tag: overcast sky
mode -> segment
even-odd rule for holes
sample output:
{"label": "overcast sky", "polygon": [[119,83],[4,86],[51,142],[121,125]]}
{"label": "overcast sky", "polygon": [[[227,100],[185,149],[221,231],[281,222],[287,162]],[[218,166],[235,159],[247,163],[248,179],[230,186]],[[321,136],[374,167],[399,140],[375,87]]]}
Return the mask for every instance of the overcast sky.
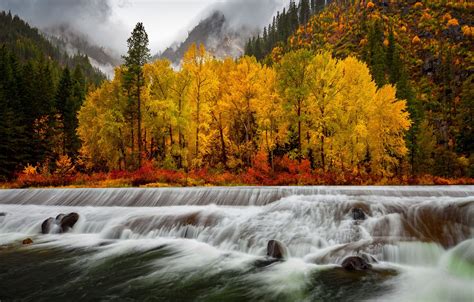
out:
{"label": "overcast sky", "polygon": [[174,42],[183,40],[190,29],[197,24],[202,17],[211,12],[217,7],[224,11],[234,25],[246,25],[262,27],[267,24],[276,10],[281,8],[288,0],[0,0],[0,9],[9,10],[25,19],[34,26],[44,28],[66,23],[89,37],[95,43],[123,53],[126,48],[126,40],[136,23],[143,22],[149,35],[150,43],[153,53],[160,51]]}

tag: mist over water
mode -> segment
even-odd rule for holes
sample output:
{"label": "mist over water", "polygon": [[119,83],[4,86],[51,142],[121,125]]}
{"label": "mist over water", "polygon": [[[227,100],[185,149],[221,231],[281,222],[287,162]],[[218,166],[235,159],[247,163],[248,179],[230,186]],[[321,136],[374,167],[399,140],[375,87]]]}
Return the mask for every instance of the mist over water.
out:
{"label": "mist over water", "polygon": [[[474,297],[474,187],[333,187],[148,189],[95,189],[5,190],[0,192],[0,300],[24,299],[33,301],[70,299],[99,300],[127,299],[131,300],[250,301],[472,301]],[[41,235],[41,224],[46,218],[73,212],[79,213],[79,220],[69,233]],[[371,256],[376,260],[370,270],[351,273],[339,267],[346,256]],[[290,255],[286,261],[270,261],[266,256],[267,242],[273,239],[283,242]],[[363,210],[366,220],[354,220],[350,210],[355,208]],[[22,245],[21,240],[30,237],[34,244]]]}

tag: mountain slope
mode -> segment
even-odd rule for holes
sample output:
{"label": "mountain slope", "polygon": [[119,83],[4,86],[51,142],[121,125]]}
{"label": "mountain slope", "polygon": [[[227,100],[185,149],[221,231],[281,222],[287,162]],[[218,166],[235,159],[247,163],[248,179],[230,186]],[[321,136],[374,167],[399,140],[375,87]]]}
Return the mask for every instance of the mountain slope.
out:
{"label": "mountain slope", "polygon": [[13,16],[9,13],[5,12],[0,12],[0,45],[4,45],[8,49],[14,53],[21,60],[25,61],[43,58],[49,59],[60,66],[67,66],[73,69],[78,66],[81,66],[82,71],[89,81],[98,84],[104,79],[104,75],[97,69],[92,66],[87,56],[79,54],[70,55],[64,50],[59,47],[52,44],[38,29],[30,27],[29,24],[24,21],[17,16]]}
{"label": "mountain slope", "polygon": [[64,24],[64,25],[46,28],[44,31],[52,44],[66,51],[69,55],[73,56],[79,53],[87,55],[92,65],[99,69],[110,77],[113,76],[114,70],[115,67],[121,64],[120,56],[112,51],[93,44],[83,35],[75,31],[69,26]]}
{"label": "mountain slope", "polygon": [[[443,176],[447,175],[466,174],[474,175],[474,114],[474,58],[473,54],[474,22],[474,3],[458,1],[426,1],[422,2],[410,1],[355,1],[351,3],[342,0],[335,1],[296,30],[287,41],[263,53],[260,58],[271,64],[278,63],[283,54],[289,51],[304,48],[315,50],[330,49],[336,57],[342,58],[352,55],[364,60],[370,68],[373,76],[378,85],[391,84],[397,86],[399,98],[407,99],[413,124],[407,136],[410,154],[406,168],[417,174],[430,173]],[[261,45],[265,42],[260,38],[252,41]]]}
{"label": "mountain slope", "polygon": [[85,96],[90,88],[100,84],[106,77],[92,66],[87,56],[77,54],[70,56],[58,47],[53,45],[35,28],[31,27],[17,16],[13,17],[10,13],[0,12],[0,180],[14,177],[15,173],[29,167],[31,173],[36,173],[39,163],[43,164],[40,171],[49,174],[51,169],[70,164],[70,158],[78,154],[81,144],[76,133],[77,123],[77,112],[81,106]]}
{"label": "mountain slope", "polygon": [[251,30],[250,28],[243,26],[238,29],[231,27],[228,23],[226,18],[222,12],[216,11],[208,17],[204,19],[194,28],[190,31],[185,41],[179,44],[168,48],[160,54],[155,55],[154,58],[165,58],[171,61],[173,64],[178,65],[187,50],[193,43],[198,44],[203,44],[207,50],[217,57],[222,58],[228,56],[237,57],[243,54],[245,43],[249,37],[255,34],[255,30]]}

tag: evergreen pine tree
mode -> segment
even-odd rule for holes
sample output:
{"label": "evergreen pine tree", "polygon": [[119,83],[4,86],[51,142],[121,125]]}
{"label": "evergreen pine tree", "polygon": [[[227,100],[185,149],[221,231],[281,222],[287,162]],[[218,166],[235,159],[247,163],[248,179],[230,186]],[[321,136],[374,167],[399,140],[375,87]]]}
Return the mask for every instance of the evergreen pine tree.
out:
{"label": "evergreen pine tree", "polygon": [[368,62],[371,72],[376,83],[380,88],[386,83],[385,76],[385,57],[383,45],[383,31],[380,22],[374,22],[371,27],[369,31],[368,38],[368,48],[366,62]]}
{"label": "evergreen pine tree", "polygon": [[142,140],[141,127],[141,91],[144,85],[143,66],[151,58],[150,51],[148,47],[149,41],[148,36],[143,25],[143,23],[139,22],[134,29],[131,36],[127,41],[128,47],[127,55],[123,57],[125,61],[125,65],[126,69],[124,73],[124,79],[125,85],[131,92],[131,96],[135,97],[136,105],[137,128],[138,154],[138,167],[141,167]]}
{"label": "evergreen pine tree", "polygon": [[310,3],[309,0],[301,0],[299,6],[299,21],[301,25],[306,25],[309,20],[311,13]]}
{"label": "evergreen pine tree", "polygon": [[61,137],[62,142],[61,151],[62,155],[67,155],[65,154],[71,153],[71,139],[75,131],[74,126],[72,121],[76,112],[75,113],[74,109],[73,83],[69,69],[66,67],[63,71],[56,94],[55,102],[59,120],[57,121],[58,123],[57,128],[61,129]]}

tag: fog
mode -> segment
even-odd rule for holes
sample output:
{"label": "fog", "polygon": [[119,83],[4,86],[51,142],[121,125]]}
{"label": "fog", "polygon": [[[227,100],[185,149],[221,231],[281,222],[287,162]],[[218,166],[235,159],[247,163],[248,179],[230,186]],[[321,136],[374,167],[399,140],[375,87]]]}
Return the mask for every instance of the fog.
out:
{"label": "fog", "polygon": [[136,22],[143,22],[150,38],[150,43],[153,53],[162,50],[174,42],[178,42],[184,40],[188,31],[192,29],[202,19],[208,16],[216,10],[223,12],[226,17],[228,25],[236,29],[243,27],[252,28],[261,28],[269,23],[278,9],[282,8],[289,0],[0,0],[0,10],[8,10],[24,19],[34,26],[46,31],[59,26],[68,28],[72,31],[82,35],[92,43],[123,54],[126,50],[126,41]]}

